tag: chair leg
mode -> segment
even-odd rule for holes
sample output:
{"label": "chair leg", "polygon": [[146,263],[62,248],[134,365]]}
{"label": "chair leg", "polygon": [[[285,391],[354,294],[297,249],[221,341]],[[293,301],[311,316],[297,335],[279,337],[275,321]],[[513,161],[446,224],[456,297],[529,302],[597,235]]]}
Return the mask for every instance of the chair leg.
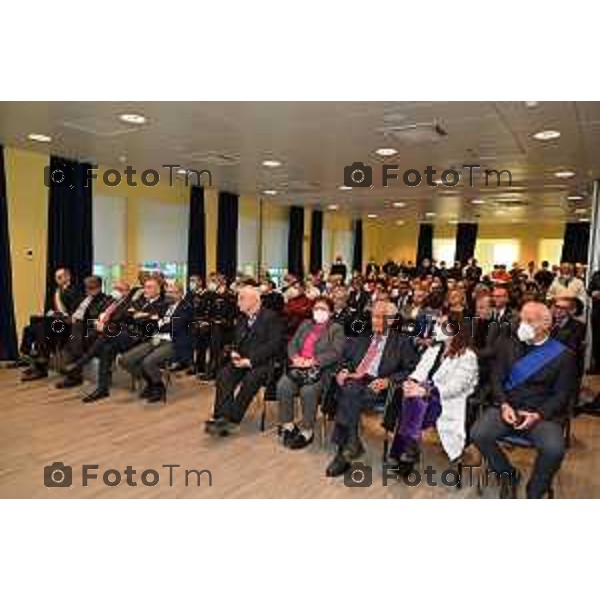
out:
{"label": "chair leg", "polygon": [[384,434],[382,463],[386,463],[388,457],[389,449],[389,439],[387,429]]}
{"label": "chair leg", "polygon": [[264,389],[262,392],[262,409],[260,423],[260,431],[263,432],[265,431],[266,421],[267,406],[267,402],[265,398]]}

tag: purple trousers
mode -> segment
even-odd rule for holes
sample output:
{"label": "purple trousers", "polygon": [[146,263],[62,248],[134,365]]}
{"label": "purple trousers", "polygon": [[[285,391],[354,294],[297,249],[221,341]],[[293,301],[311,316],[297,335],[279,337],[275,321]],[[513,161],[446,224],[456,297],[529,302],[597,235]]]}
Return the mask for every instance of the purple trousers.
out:
{"label": "purple trousers", "polygon": [[403,452],[419,443],[423,431],[434,426],[442,411],[440,396],[438,390],[434,387],[427,398],[415,397],[403,398],[399,417],[390,451],[390,455],[396,458],[400,457]]}

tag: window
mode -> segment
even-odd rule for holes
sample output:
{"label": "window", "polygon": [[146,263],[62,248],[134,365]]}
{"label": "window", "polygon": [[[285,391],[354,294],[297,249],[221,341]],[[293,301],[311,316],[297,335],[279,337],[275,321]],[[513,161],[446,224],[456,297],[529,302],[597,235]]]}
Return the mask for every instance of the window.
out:
{"label": "window", "polygon": [[126,260],[126,201],[124,197],[102,196],[93,196],[93,237],[94,259],[93,274],[99,276],[103,279],[104,291],[110,291],[115,281],[123,276],[124,267]]}
{"label": "window", "polygon": [[545,260],[549,262],[551,266],[560,264],[563,245],[563,238],[558,239],[542,239],[539,241],[538,252],[538,262],[540,263]]}
{"label": "window", "polygon": [[259,232],[258,221],[255,217],[240,216],[238,226],[238,235],[237,258],[238,270],[248,276],[255,276],[258,256],[258,242]]}
{"label": "window", "polygon": [[262,266],[263,270],[268,271],[272,278],[278,285],[285,274],[287,270],[288,238],[288,234],[289,226],[287,220],[270,220],[263,223],[262,248]]}
{"label": "window", "polygon": [[445,260],[447,267],[454,263],[456,247],[456,238],[433,238],[433,258],[439,263]]}
{"label": "window", "polygon": [[492,271],[494,265],[501,264],[505,265],[510,269],[512,264],[519,261],[520,253],[520,244],[519,240],[513,239],[480,239],[476,243],[475,255],[484,273],[488,273]]}
{"label": "window", "polygon": [[138,225],[137,248],[137,254],[141,270],[164,272],[165,278],[185,281],[187,274],[187,250],[189,207],[187,203],[162,202],[154,199],[138,199],[135,207]]}

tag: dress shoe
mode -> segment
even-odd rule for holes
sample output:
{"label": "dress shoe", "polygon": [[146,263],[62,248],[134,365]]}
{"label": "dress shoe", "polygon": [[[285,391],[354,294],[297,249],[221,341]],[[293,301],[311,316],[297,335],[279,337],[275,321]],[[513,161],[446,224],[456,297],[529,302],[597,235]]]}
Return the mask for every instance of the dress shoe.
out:
{"label": "dress shoe", "polygon": [[281,439],[283,445],[287,447],[292,439],[296,436],[299,431],[295,424],[292,429],[285,429],[280,426],[278,434]]}
{"label": "dress shoe", "polygon": [[205,422],[205,432],[210,435],[217,435],[218,431],[222,428],[225,422],[226,422],[224,418],[220,417],[221,418],[211,419]]}
{"label": "dress shoe", "polygon": [[215,379],[215,375],[211,373],[201,373],[197,375],[198,379],[202,381],[212,381]]}
{"label": "dress shoe", "polygon": [[148,394],[146,397],[148,403],[152,403],[161,402],[166,403],[166,387],[162,384],[157,385],[152,385]]}
{"label": "dress shoe", "polygon": [[347,460],[341,452],[338,452],[333,459],[329,464],[326,469],[325,473],[327,477],[338,477],[342,475],[347,471],[351,464],[351,462]]}
{"label": "dress shoe", "polygon": [[22,375],[21,380],[23,382],[29,382],[49,377],[47,369],[43,369],[32,367],[25,370]]}
{"label": "dress shoe", "polygon": [[82,402],[87,403],[92,403],[105,398],[109,397],[110,394],[108,390],[97,389],[82,398]]}
{"label": "dress shoe", "polygon": [[69,375],[75,373],[80,369],[79,365],[76,364],[78,363],[71,363],[64,365],[60,370],[60,372],[64,375]]}
{"label": "dress shoe", "polygon": [[56,386],[57,389],[67,389],[79,386],[83,384],[83,378],[80,376],[67,376],[62,381],[57,383]]}
{"label": "dress shoe", "polygon": [[314,439],[314,434],[311,433],[308,437],[300,431],[298,431],[295,436],[292,437],[287,444],[287,447],[293,450],[298,450],[302,449],[306,447],[312,443]]}

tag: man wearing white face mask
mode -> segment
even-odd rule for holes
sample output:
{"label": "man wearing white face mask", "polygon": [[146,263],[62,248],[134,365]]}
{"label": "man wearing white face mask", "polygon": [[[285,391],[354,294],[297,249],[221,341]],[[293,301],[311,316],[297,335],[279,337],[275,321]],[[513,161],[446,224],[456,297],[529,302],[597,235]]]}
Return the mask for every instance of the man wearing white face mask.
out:
{"label": "man wearing white face mask", "polygon": [[552,316],[545,304],[530,302],[523,305],[516,337],[503,337],[499,342],[491,376],[492,399],[495,406],[489,409],[475,426],[472,433],[473,441],[487,460],[492,471],[499,475],[504,475],[501,487],[501,497],[515,497],[519,475],[498,446],[498,441],[508,435],[522,436],[532,443],[539,452],[526,490],[528,498],[540,498],[547,494],[554,476],[564,458],[565,444],[562,425],[567,414],[577,378],[576,358],[568,348],[550,336],[552,325]]}

